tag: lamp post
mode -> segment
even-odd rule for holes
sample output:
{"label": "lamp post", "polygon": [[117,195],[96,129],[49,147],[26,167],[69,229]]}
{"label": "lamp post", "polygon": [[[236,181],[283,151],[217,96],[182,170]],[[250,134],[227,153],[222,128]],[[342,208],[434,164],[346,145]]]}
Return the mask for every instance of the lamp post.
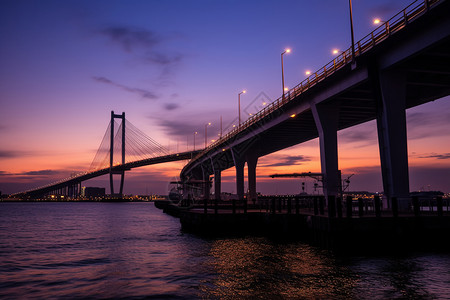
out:
{"label": "lamp post", "polygon": [[207,126],[211,125],[210,121],[209,123],[205,124],[205,150],[207,146]]}
{"label": "lamp post", "polygon": [[290,53],[291,50],[289,48],[287,49],[283,52],[281,54],[281,61],[282,77],[282,97],[283,101],[285,97],[285,93],[284,76],[284,70],[283,59],[283,55],[286,53]]}
{"label": "lamp post", "polygon": [[199,132],[194,132],[194,152],[195,150],[195,145],[196,143],[195,144],[196,140],[196,136],[198,133]]}
{"label": "lamp post", "polygon": [[351,41],[352,57],[352,61],[354,61],[355,54],[354,39],[353,21],[352,12],[352,4],[351,0],[349,0],[350,19],[351,31]]}
{"label": "lamp post", "polygon": [[241,91],[243,92],[238,93],[238,117],[239,121],[238,123],[240,128],[241,122],[241,115],[240,100],[240,96],[241,94],[245,94],[246,92],[246,90]]}
{"label": "lamp post", "polygon": [[222,114],[220,117],[220,136],[219,136],[221,140],[222,136]]}

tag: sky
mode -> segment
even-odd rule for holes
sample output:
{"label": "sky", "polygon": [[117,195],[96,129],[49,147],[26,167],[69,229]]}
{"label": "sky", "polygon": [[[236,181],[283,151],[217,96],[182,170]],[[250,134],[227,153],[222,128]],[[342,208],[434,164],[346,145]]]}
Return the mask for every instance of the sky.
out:
{"label": "sky", "polygon": [[[288,47],[293,51],[284,56],[285,85],[291,88],[304,79],[306,70],[315,71],[333,59],[332,49],[347,49],[351,43],[348,0],[294,1],[278,1],[212,0],[206,1],[106,0],[48,1],[0,0],[0,191],[7,194],[34,188],[89,169],[107,128],[112,110],[119,114],[125,112],[128,121],[172,152],[192,149],[195,131],[197,147],[204,144],[204,125],[211,122],[208,128],[208,142],[218,135],[221,116],[225,133],[236,122],[238,93],[244,89],[248,92],[240,96],[244,121],[254,110],[254,101],[263,93],[271,102],[280,96],[281,84],[280,54]],[[450,193],[450,96],[407,110],[407,118],[410,190],[439,190]],[[338,132],[339,166],[345,178],[352,175],[349,190],[383,191],[375,121],[372,121]],[[319,148],[317,139],[259,158],[257,171],[257,190],[262,193],[300,193],[302,180],[306,182],[306,192],[314,192],[312,179],[269,179],[272,173],[320,172]],[[176,180],[186,161],[137,168],[125,174],[125,192],[129,194],[167,194],[171,181]],[[375,28],[373,18],[389,19],[412,1],[396,0],[353,0],[355,40],[359,40]],[[223,191],[235,193],[234,170],[229,168],[222,173]],[[84,182],[84,186],[109,187],[108,176]]]}

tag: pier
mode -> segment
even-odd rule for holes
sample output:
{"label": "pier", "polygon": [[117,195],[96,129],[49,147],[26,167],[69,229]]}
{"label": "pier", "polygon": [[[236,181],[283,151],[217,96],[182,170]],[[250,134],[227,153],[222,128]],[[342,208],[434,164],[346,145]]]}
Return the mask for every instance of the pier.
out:
{"label": "pier", "polygon": [[396,206],[389,208],[382,208],[380,199],[377,195],[372,199],[355,199],[348,197],[342,201],[340,198],[328,199],[328,208],[324,196],[261,196],[256,203],[248,204],[244,201],[222,201],[208,200],[198,205],[193,205],[189,207],[178,206],[168,201],[164,202],[156,202],[156,206],[169,214],[179,218],[184,231],[210,237],[229,236],[245,236],[252,235],[304,240],[321,247],[339,250],[364,248],[377,250],[402,249],[406,247],[410,249],[439,248],[447,246],[446,238],[450,231],[450,221],[449,200],[438,197],[431,199],[422,199],[415,197],[410,198],[410,207],[406,210],[400,210]]}

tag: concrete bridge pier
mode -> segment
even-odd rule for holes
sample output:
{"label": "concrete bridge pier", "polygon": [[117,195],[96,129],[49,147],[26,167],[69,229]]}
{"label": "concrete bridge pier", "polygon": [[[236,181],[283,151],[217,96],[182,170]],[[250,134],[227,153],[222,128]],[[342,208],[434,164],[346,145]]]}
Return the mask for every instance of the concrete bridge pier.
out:
{"label": "concrete bridge pier", "polygon": [[248,171],[248,190],[249,188],[248,198],[253,204],[256,203],[257,199],[256,184],[256,169],[257,165],[258,157],[257,153],[252,151],[253,152],[249,152],[246,156]]}
{"label": "concrete bridge pier", "polygon": [[398,206],[399,210],[404,210],[408,208],[410,203],[409,196],[409,184],[408,163],[407,140],[406,117],[405,111],[406,107],[405,103],[406,99],[406,76],[404,72],[397,70],[388,70],[379,73],[379,90],[376,94],[378,107],[377,118],[377,126],[381,166],[383,182],[384,194],[387,198],[382,205],[392,207],[392,197],[398,198]]}
{"label": "concrete bridge pier", "polygon": [[331,196],[337,197],[341,185],[338,167],[338,150],[337,137],[338,125],[339,111],[337,106],[324,104],[317,104],[313,103],[311,107],[315,123],[319,134],[321,169],[323,176],[323,190],[326,200]]}
{"label": "concrete bridge pier", "polygon": [[221,170],[214,170],[214,184],[215,200],[220,201],[221,197]]}
{"label": "concrete bridge pier", "polygon": [[239,200],[243,201],[244,197],[244,173],[245,159],[240,155],[236,149],[232,149],[232,154],[235,167],[236,171],[236,192]]}
{"label": "concrete bridge pier", "polygon": [[203,198],[206,202],[207,201],[210,199],[210,175],[207,169],[208,168],[206,168],[202,166],[203,179],[203,183],[202,188],[203,186]]}

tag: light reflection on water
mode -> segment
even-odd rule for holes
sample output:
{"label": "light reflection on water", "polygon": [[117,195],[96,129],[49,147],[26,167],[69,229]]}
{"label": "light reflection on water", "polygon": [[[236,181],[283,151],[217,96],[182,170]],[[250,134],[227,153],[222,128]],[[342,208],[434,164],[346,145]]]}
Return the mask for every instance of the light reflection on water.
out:
{"label": "light reflection on water", "polygon": [[338,256],[329,251],[316,248],[300,242],[280,242],[261,237],[204,239],[180,232],[179,220],[163,214],[150,203],[0,203],[0,298],[143,298],[270,299],[296,298],[373,299],[399,298],[406,299],[450,299],[450,255],[427,253],[388,257]]}
{"label": "light reflection on water", "polygon": [[204,292],[217,298],[232,298],[236,296],[243,298],[260,298],[271,299],[295,297],[304,298],[321,298],[334,297],[351,298],[353,289],[357,282],[358,277],[344,266],[336,266],[330,253],[299,243],[274,243],[264,238],[244,238],[246,239],[218,240],[212,244],[211,255],[215,258],[211,263],[218,275],[214,282],[214,287],[204,289]]}

